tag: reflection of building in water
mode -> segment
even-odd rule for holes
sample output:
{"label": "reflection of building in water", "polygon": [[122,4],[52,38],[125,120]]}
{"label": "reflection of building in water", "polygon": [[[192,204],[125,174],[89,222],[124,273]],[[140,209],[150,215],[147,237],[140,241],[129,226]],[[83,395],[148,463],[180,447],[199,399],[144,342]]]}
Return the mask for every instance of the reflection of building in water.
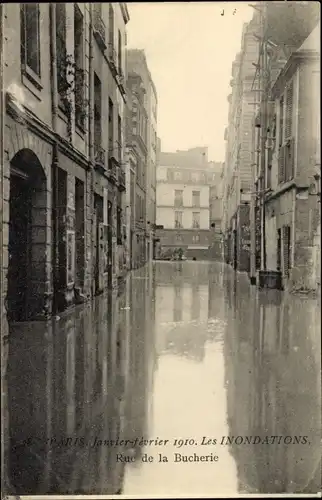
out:
{"label": "reflection of building in water", "polygon": [[197,361],[203,361],[205,354],[205,343],[207,339],[205,328],[200,328],[195,324],[179,324],[166,334],[166,338],[164,351],[188,358]]}
{"label": "reflection of building in water", "polygon": [[183,311],[182,304],[183,306],[182,295],[182,288],[179,286],[175,286],[174,289],[174,296],[173,315],[173,319],[176,323],[182,320],[182,315]]}
{"label": "reflection of building in water", "polygon": [[[116,453],[124,450],[119,447],[100,446],[95,448],[82,445],[81,438],[92,444],[95,438],[108,440],[123,436],[130,430],[135,437],[146,434],[147,393],[151,388],[155,354],[149,352],[154,338],[152,325],[154,314],[151,303],[150,281],[139,273],[137,279],[127,280],[125,292],[118,297],[115,293],[98,297],[93,304],[82,305],[53,322],[11,325],[9,365],[8,374],[10,422],[10,480],[17,494],[114,494],[120,490],[123,472],[122,465],[116,464]],[[125,405],[127,395],[131,395],[130,401]],[[59,445],[58,440],[64,440],[65,446]],[[30,443],[24,444],[26,437],[30,437]]]}
{"label": "reflection of building in water", "polygon": [[319,307],[316,301],[283,296],[269,291],[259,292],[247,286],[239,276],[240,281],[236,283],[236,300],[233,314],[228,314],[225,351],[228,415],[231,436],[308,436],[309,444],[236,445],[231,448],[236,461],[239,475],[240,489],[245,492],[257,491],[259,493],[314,493],[320,488],[317,471],[320,460],[319,446],[321,425],[320,410],[321,406],[320,385],[320,361],[315,354],[320,351],[320,322],[317,322]]}
{"label": "reflection of building in water", "polygon": [[[131,289],[131,309],[132,319],[131,324],[130,347],[129,375],[127,392],[128,398],[126,412],[126,417],[127,423],[124,433],[126,439],[133,439],[148,435],[149,431],[149,420],[151,413],[151,408],[150,395],[152,390],[155,354],[154,353],[154,328],[153,324],[154,318],[154,302],[152,301],[153,295],[151,291],[152,282],[151,277],[152,270],[146,267],[140,269],[138,273],[133,277]],[[138,453],[142,450],[138,448]]]}

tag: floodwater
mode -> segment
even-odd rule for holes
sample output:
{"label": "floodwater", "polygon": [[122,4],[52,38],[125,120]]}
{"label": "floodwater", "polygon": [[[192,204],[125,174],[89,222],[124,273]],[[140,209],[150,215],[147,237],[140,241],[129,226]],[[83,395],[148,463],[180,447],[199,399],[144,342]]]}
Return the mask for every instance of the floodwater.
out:
{"label": "floodwater", "polygon": [[218,496],[242,493],[315,493],[320,491],[321,394],[320,373],[320,303],[314,299],[291,297],[277,291],[259,291],[250,286],[246,277],[219,263],[193,262],[157,262],[129,274],[121,294],[98,297],[92,305],[82,306],[48,323],[15,324],[10,326],[10,352],[8,377],[11,438],[10,477],[16,492],[22,494],[107,494],[181,496],[201,495]]}

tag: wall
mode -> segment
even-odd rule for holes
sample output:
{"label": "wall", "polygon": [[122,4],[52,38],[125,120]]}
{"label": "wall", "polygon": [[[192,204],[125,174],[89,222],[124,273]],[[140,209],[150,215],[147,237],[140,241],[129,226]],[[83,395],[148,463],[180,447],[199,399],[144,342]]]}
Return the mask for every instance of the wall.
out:
{"label": "wall", "polygon": [[[167,229],[175,229],[175,209],[171,207],[158,207],[157,212],[157,225],[163,225]],[[182,217],[183,229],[192,229],[193,214],[194,211],[198,212],[198,209],[194,209],[184,209]],[[200,215],[200,229],[209,229],[209,209],[202,209],[199,211]]]}
{"label": "wall", "polygon": [[192,186],[190,185],[187,186],[183,184],[162,184],[158,183],[157,188],[157,204],[159,207],[166,206],[174,206],[175,194],[175,190],[183,190],[183,205],[184,209],[192,206],[192,191],[200,191],[200,208],[209,208],[209,186],[195,185]]}

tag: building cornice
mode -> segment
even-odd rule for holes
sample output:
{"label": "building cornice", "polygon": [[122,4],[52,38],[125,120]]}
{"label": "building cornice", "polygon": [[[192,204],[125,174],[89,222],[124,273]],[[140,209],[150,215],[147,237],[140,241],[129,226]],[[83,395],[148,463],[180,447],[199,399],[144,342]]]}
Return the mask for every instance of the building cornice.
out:
{"label": "building cornice", "polygon": [[308,62],[319,62],[320,58],[316,50],[303,50],[293,52],[278,76],[272,88],[272,98],[277,98],[284,89],[286,84],[295,73],[300,64]]}

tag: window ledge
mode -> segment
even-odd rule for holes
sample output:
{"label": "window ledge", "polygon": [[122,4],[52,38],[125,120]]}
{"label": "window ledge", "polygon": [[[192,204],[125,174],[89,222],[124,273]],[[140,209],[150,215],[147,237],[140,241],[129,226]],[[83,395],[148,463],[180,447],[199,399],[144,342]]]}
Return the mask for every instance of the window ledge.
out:
{"label": "window ledge", "polygon": [[84,141],[86,133],[85,129],[84,129],[78,125],[76,124],[75,123],[75,127],[76,133],[80,136]]}
{"label": "window ledge", "polygon": [[22,63],[21,68],[22,75],[28,79],[38,91],[41,91],[43,88],[40,77],[27,65]]}

